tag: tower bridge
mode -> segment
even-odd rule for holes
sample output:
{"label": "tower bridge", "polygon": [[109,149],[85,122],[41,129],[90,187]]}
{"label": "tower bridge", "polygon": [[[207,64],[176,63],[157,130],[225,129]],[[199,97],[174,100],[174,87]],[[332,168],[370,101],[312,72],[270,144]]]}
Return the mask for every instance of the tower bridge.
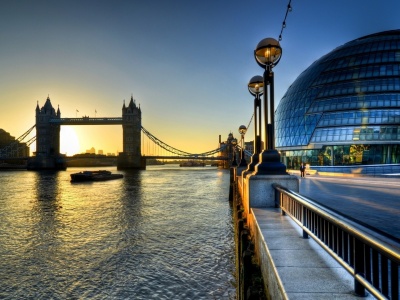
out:
{"label": "tower bridge", "polygon": [[44,105],[41,109],[38,102],[36,108],[36,155],[28,160],[27,169],[66,169],[65,159],[60,153],[60,127],[63,125],[122,125],[123,133],[123,152],[119,153],[117,165],[119,169],[145,169],[145,162],[141,155],[141,109],[137,106],[132,96],[128,105],[123,104],[121,118],[92,118],[85,116],[81,118],[61,118],[61,112],[58,106],[57,112],[52,105],[48,96]]}
{"label": "tower bridge", "polygon": [[[123,145],[123,152],[118,153],[117,164],[118,169],[146,169],[146,159],[173,159],[177,158],[182,159],[195,159],[226,160],[233,155],[226,153],[227,149],[233,151],[232,147],[226,147],[226,143],[220,143],[220,147],[203,153],[192,154],[173,147],[165,143],[153,135],[144,128],[142,126],[141,110],[132,97],[128,105],[123,104],[122,111],[122,117],[108,117],[96,118],[85,116],[78,118],[62,118],[60,108],[55,109],[51,103],[50,99],[48,96],[44,104],[41,108],[38,101],[35,112],[36,122],[23,136],[26,137],[31,130],[36,127],[36,136],[30,139],[30,143],[36,141],[36,155],[28,158],[27,168],[31,170],[50,169],[66,169],[66,164],[65,155],[60,153],[60,130],[62,125],[122,125]],[[142,155],[141,142],[141,136],[142,132],[156,146],[172,154],[172,156],[160,155]],[[8,157],[5,154],[8,149],[0,149],[0,158]],[[214,155],[224,151],[224,155],[214,156]]]}

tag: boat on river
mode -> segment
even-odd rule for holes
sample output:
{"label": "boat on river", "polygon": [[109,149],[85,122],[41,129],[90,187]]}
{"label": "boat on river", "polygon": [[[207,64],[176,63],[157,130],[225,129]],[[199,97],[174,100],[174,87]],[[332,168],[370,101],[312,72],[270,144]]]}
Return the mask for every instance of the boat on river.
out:
{"label": "boat on river", "polygon": [[77,173],[70,174],[71,178],[71,182],[77,182],[96,181],[104,181],[116,179],[123,178],[123,174],[114,174],[110,171],[106,170],[99,170],[97,171],[85,171]]}

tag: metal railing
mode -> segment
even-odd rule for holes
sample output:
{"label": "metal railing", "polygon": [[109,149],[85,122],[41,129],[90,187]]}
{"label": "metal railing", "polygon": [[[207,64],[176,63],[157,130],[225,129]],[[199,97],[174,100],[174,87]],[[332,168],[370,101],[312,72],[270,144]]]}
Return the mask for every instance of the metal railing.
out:
{"label": "metal railing", "polygon": [[400,249],[394,241],[393,244],[387,242],[387,238],[366,228],[318,204],[309,199],[278,185],[274,184],[275,192],[275,204],[281,208],[282,214],[287,214],[303,229],[303,238],[311,237],[337,261],[343,267],[353,276],[355,293],[362,296],[366,295],[365,288],[377,299],[399,299],[399,281]]}

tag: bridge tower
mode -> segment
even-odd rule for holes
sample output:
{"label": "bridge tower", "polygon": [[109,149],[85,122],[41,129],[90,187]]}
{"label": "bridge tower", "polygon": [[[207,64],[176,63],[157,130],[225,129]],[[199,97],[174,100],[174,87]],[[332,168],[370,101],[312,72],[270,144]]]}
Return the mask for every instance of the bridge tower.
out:
{"label": "bridge tower", "polygon": [[36,112],[36,155],[28,160],[27,169],[65,169],[66,167],[64,158],[60,154],[60,125],[49,121],[62,118],[59,107],[56,112],[52,105],[49,97],[48,96],[43,107],[39,109],[39,103],[37,103]]}
{"label": "bridge tower", "polygon": [[132,95],[128,106],[125,106],[125,101],[122,108],[122,116],[123,138],[123,152],[119,154],[117,164],[118,169],[146,169],[145,160],[146,159],[142,159],[141,152],[141,111],[140,107],[137,107]]}

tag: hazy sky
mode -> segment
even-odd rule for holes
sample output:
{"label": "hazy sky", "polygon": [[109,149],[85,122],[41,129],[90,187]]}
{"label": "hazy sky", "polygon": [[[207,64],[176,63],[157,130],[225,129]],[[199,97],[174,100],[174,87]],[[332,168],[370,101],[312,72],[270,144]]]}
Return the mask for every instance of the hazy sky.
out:
{"label": "hazy sky", "polygon": [[[72,117],[85,115],[101,117],[120,117],[124,99],[128,102],[132,94],[142,111],[142,125],[153,134],[173,147],[192,153],[198,153],[217,148],[219,135],[226,139],[230,131],[239,138],[238,127],[243,124],[247,126],[253,112],[253,99],[246,87],[251,76],[261,75],[263,71],[254,60],[253,51],[258,42],[265,37],[278,38],[288,1],[257,1],[221,0],[199,1],[186,0],[120,1],[36,1],[0,0],[0,127],[17,138],[35,124],[35,105],[43,106],[48,94],[54,107],[60,107],[62,117]],[[336,47],[356,38],[385,30],[400,29],[400,1],[330,0],[292,0],[293,9],[288,16],[281,43],[283,54],[281,61],[275,68],[276,105],[292,82],[313,62]],[[115,126],[76,126],[62,134],[62,152],[73,154],[65,145],[79,139],[80,153],[92,147],[109,152],[122,151],[122,127]],[[253,123],[245,139],[253,140]]]}

